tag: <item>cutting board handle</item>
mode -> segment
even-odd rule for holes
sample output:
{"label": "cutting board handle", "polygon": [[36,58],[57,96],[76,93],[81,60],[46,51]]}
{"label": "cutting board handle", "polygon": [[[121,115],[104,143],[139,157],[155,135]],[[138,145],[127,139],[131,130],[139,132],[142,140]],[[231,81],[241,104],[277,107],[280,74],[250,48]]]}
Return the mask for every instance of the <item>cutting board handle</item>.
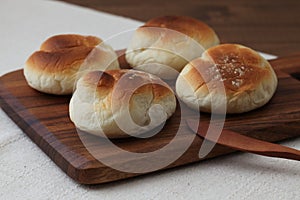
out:
{"label": "cutting board handle", "polygon": [[[282,158],[300,161],[300,152],[299,150],[280,145],[249,137],[230,130],[223,129],[219,137],[217,138],[210,136],[212,135],[207,135],[207,131],[209,124],[207,123],[200,123],[196,120],[187,119],[189,120],[186,120],[189,127],[199,136],[217,144],[229,147],[233,149],[265,156]],[[209,127],[213,129],[215,127],[211,126]]]}
{"label": "cutting board handle", "polygon": [[274,69],[279,75],[283,73],[292,77],[295,79],[300,80],[300,54],[296,54],[292,55],[278,59],[272,61],[272,66]]}

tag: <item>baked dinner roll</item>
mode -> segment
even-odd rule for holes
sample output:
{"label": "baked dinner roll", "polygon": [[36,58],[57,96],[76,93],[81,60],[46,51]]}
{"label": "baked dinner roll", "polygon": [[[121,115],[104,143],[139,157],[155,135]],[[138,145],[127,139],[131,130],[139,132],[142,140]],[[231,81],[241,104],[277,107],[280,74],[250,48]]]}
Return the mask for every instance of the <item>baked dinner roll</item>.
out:
{"label": "baked dinner roll", "polygon": [[[210,100],[214,98],[217,99],[214,104],[217,111],[222,109],[220,107],[222,102],[218,103],[218,99],[222,99],[222,95],[227,98],[223,98],[226,102],[225,107],[227,104],[227,113],[242,113],[261,107],[269,101],[275,92],[277,85],[277,77],[268,61],[267,61],[256,52],[253,50],[244,46],[235,44],[224,44],[207,49],[201,57],[194,60],[186,65],[178,77],[176,84],[176,90],[178,97],[190,107],[196,110],[200,110],[206,112],[211,112],[212,104]],[[222,90],[221,85],[225,91],[224,95],[221,92]]]}
{"label": "baked dinner roll", "polygon": [[200,56],[205,49],[219,44],[219,40],[214,30],[204,23],[194,18],[183,16],[165,16],[152,19],[136,30],[126,52],[126,61],[135,69],[151,73],[165,79],[175,79],[184,66],[190,61]]}
{"label": "baked dinner roll", "polygon": [[175,112],[176,104],[176,99],[174,93],[167,84],[157,77],[147,73],[134,70],[109,70],[104,72],[100,71],[89,72],[79,79],[76,89],[70,101],[70,117],[76,127],[83,131],[100,136],[105,136],[109,138],[119,138],[132,136],[136,136],[152,129],[162,124]]}
{"label": "baked dinner roll", "polygon": [[96,37],[69,34],[65,35],[60,35],[54,36],[48,39],[41,45],[40,50],[32,54],[25,63],[24,70],[24,74],[29,86],[42,92],[59,95],[66,95],[72,93],[76,82],[80,76],[88,71],[96,70],[115,69],[119,69],[119,65],[117,59],[117,55],[111,47],[102,42],[102,40]]}

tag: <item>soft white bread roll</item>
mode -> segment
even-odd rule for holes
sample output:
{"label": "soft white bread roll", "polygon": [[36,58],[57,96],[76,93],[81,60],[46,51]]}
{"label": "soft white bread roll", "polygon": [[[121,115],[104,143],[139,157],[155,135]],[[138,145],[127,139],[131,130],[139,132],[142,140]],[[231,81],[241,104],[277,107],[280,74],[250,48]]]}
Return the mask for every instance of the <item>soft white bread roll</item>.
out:
{"label": "soft white bread roll", "polygon": [[176,104],[176,99],[174,93],[167,84],[157,77],[147,73],[134,70],[109,70],[104,72],[99,71],[89,72],[78,80],[76,89],[70,101],[70,117],[76,127],[83,131],[100,136],[105,136],[109,138],[119,138],[132,136],[136,136],[152,129],[162,124],[175,112]]}
{"label": "soft white bread roll", "polygon": [[219,44],[219,39],[213,29],[204,23],[194,18],[183,16],[165,16],[152,19],[136,30],[126,52],[126,61],[135,69],[148,72],[156,75],[164,79],[175,79],[184,66],[190,61],[200,56],[205,49]]}
{"label": "soft white bread roll", "polygon": [[[178,77],[176,84],[176,90],[178,97],[190,107],[196,110],[200,110],[206,112],[211,112],[212,105],[211,100],[213,98],[217,99],[215,106],[216,110],[221,110],[218,106],[222,105],[222,101],[218,103],[218,99],[222,99],[222,95],[225,96],[224,100],[226,101],[227,113],[242,113],[261,107],[269,101],[275,92],[277,85],[277,77],[268,61],[267,61],[255,51],[242,45],[232,44],[223,44],[209,49],[203,53],[202,57],[195,59],[186,66],[184,68]],[[221,93],[222,89],[220,86],[224,86],[225,91],[224,95]]]}
{"label": "soft white bread roll", "polygon": [[91,36],[85,36],[70,34],[60,35],[54,36],[48,39],[41,45],[40,50],[33,53],[26,62],[24,68],[24,74],[27,81],[30,86],[35,89],[45,93],[60,95],[72,94],[76,81],[80,76],[88,71],[96,70],[115,69],[119,69],[119,65],[117,60],[117,56],[113,49],[108,45],[104,44],[101,39]]}

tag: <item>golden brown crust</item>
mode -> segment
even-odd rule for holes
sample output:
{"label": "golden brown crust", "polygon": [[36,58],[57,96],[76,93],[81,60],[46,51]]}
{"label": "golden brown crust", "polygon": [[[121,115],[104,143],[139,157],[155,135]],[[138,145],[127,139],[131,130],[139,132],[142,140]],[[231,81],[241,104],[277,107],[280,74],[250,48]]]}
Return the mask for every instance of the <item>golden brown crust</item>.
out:
{"label": "golden brown crust", "polygon": [[249,91],[254,90],[261,81],[267,79],[271,76],[270,68],[271,68],[270,64],[263,59],[260,55],[250,48],[246,48],[240,45],[232,44],[223,44],[216,47],[212,47],[205,52],[204,57],[207,55],[212,63],[214,64],[213,67],[217,68],[217,71],[214,70],[210,75],[212,77],[218,76],[218,80],[222,80],[224,84],[225,88],[227,92],[236,93],[244,91]]}
{"label": "golden brown crust", "polygon": [[94,71],[87,74],[83,77],[83,82],[87,84],[87,85],[96,86],[97,84],[97,88],[99,88],[103,87],[108,88],[114,85],[115,80],[113,76],[112,77],[109,73],[102,71]]}
{"label": "golden brown crust", "polygon": [[[192,38],[204,46],[204,48],[207,48],[211,46],[215,45],[219,43],[219,40],[216,34],[213,29],[206,24],[199,20],[186,16],[161,16],[163,17],[158,17],[150,20],[143,26],[141,27],[155,27],[166,28],[174,30],[182,33]],[[209,46],[205,44],[210,44]]]}
{"label": "golden brown crust", "polygon": [[40,70],[46,72],[52,73],[65,71],[66,72],[73,69],[72,68],[80,66],[80,65],[94,48],[102,42],[102,40],[96,37],[92,36],[84,36],[72,34],[67,34],[65,35],[60,35],[54,36],[46,40],[41,46],[39,51],[35,52],[30,56],[26,62],[26,66],[33,70]]}
{"label": "golden brown crust", "polygon": [[147,91],[152,90],[155,98],[162,98],[172,93],[173,93],[167,84],[160,79],[156,78],[149,74],[142,72],[131,70],[124,69],[122,70],[108,70],[104,72],[100,71],[94,71],[90,72],[84,76],[83,83],[92,88],[97,85],[97,91],[100,95],[104,88],[111,91],[118,83],[122,78],[122,88],[124,85],[124,89],[129,88],[134,88],[138,89],[133,94],[138,94]]}
{"label": "golden brown crust", "polygon": [[72,48],[68,48],[50,52],[48,51],[38,51],[34,53],[30,56],[26,62],[26,66],[32,70],[40,70],[44,72],[52,73],[59,72],[67,72],[81,65],[85,59],[93,49],[95,47],[91,47],[79,46],[81,47]]}
{"label": "golden brown crust", "polygon": [[73,34],[66,34],[62,35],[58,35],[51,37],[48,39],[41,45],[40,50],[43,51],[57,51],[57,50],[73,48],[78,47],[94,47],[100,44],[102,41],[101,39],[93,36],[85,36]]}
{"label": "golden brown crust", "polygon": [[150,73],[167,80],[175,80],[178,74],[188,62],[200,56],[208,48],[219,44],[219,39],[214,30],[204,23],[194,18],[183,16],[164,16],[149,20],[145,25],[140,27],[136,30],[130,43],[126,51],[126,60],[132,68]]}
{"label": "golden brown crust", "polygon": [[83,74],[89,71],[112,69],[119,69],[119,65],[115,51],[110,46],[103,43],[101,39],[93,36],[86,36],[71,34],[65,35],[57,35],[48,39],[41,45],[40,50],[33,53],[27,60],[24,67],[24,75],[29,85],[33,88],[42,92],[60,95],[71,94],[73,91],[77,81]]}
{"label": "golden brown crust", "polygon": [[[177,80],[176,85],[176,90],[179,97],[182,100],[190,107],[197,110],[200,108],[201,111],[207,112],[211,112],[211,98],[215,98],[217,100],[226,97],[226,101],[227,113],[240,113],[249,111],[264,105],[272,98],[277,86],[277,78],[270,64],[266,60],[253,50],[244,46],[235,44],[223,44],[209,49],[204,52],[201,57],[194,60],[184,67]],[[217,109],[223,110],[224,106],[221,102],[214,104]]]}
{"label": "golden brown crust", "polygon": [[98,71],[89,72],[82,77],[77,83],[77,87],[70,101],[70,118],[79,129],[95,135],[104,136],[111,138],[121,138],[138,135],[148,131],[162,124],[175,112],[176,106],[176,99],[174,94],[170,87],[159,78],[147,73],[134,70],[109,70],[104,72]]}

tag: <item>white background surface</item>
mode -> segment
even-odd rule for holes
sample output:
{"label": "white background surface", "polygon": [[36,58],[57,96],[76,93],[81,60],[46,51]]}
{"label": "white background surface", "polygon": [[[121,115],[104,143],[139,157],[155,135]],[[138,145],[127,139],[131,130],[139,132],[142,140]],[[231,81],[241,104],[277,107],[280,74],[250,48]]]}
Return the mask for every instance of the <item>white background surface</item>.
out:
{"label": "white background surface", "polygon": [[[273,158],[269,158],[243,153],[239,153],[175,169],[104,185],[92,186],[85,186],[77,184],[68,177],[8,118],[0,108],[0,199],[273,199],[300,199],[300,162]],[[31,53],[36,50],[44,39],[54,34],[67,33],[75,33],[96,35],[105,40],[122,31],[133,29],[141,24],[140,22],[58,2],[25,0],[0,0],[0,75],[20,68]],[[300,149],[300,138],[282,144]],[[119,40],[110,43],[117,49],[125,47],[123,41]]]}

